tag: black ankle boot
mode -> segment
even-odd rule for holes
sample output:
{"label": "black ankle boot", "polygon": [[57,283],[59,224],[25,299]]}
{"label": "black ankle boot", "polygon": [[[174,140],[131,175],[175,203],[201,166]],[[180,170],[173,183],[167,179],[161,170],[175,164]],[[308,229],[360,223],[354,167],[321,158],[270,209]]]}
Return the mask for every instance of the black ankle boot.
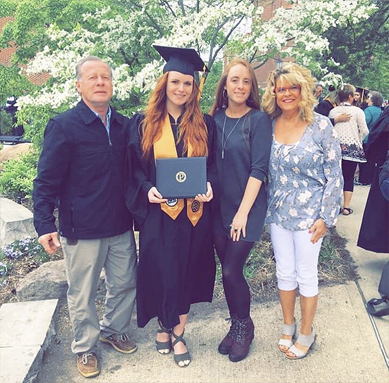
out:
{"label": "black ankle boot", "polygon": [[228,355],[230,351],[234,341],[236,334],[236,322],[237,318],[236,314],[231,314],[231,318],[225,319],[231,322],[230,330],[219,345],[218,348],[219,353],[224,355]]}
{"label": "black ankle boot", "polygon": [[247,318],[242,320],[243,319],[236,318],[236,334],[231,348],[229,353],[229,357],[230,361],[235,362],[241,361],[248,355],[250,346],[254,337],[254,325],[250,317]]}

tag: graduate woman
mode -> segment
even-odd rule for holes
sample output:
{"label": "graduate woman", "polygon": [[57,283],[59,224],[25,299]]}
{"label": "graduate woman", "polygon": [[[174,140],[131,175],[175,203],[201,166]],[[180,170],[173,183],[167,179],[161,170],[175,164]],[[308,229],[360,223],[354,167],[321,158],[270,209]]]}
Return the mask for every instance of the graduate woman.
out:
{"label": "graduate woman", "polygon": [[143,327],[154,317],[158,318],[159,326],[156,339],[156,348],[159,353],[167,354],[173,349],[175,362],[181,367],[187,366],[192,360],[183,337],[190,305],[197,302],[211,302],[213,293],[215,274],[215,261],[211,233],[210,215],[208,202],[213,198],[211,183],[208,181],[206,194],[197,195],[192,199],[165,199],[156,187],[156,158],[190,157],[207,156],[207,166],[211,167],[213,150],[214,121],[210,116],[202,114],[199,107],[199,89],[194,77],[194,71],[202,71],[206,67],[195,50],[168,47],[154,46],[167,62],[154,90],[144,113],[135,115],[132,120],[129,147],[129,186],[127,205],[133,213],[139,229],[139,261],[137,291],[137,318],[139,327]]}
{"label": "graduate woman", "polygon": [[221,354],[229,355],[229,359],[234,362],[244,359],[247,355],[254,336],[254,325],[250,317],[250,291],[243,274],[243,267],[255,241],[260,240],[266,211],[266,192],[264,183],[267,174],[272,136],[271,120],[267,115],[259,111],[260,107],[257,82],[253,69],[247,61],[235,58],[226,68],[217,86],[215,103],[211,111],[217,126],[217,142],[215,159],[217,167],[218,180],[215,192],[215,199],[212,203],[215,209],[213,216],[214,222],[214,240],[216,251],[222,265],[223,285],[231,319],[231,329],[217,348]]}

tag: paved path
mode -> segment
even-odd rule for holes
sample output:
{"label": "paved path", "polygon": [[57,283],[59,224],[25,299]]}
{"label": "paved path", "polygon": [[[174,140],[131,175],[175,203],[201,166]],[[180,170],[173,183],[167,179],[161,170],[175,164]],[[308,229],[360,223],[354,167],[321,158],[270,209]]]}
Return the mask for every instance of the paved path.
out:
{"label": "paved path", "polygon": [[[227,309],[223,300],[212,304],[199,304],[193,306],[186,332],[186,337],[193,359],[189,368],[181,369],[175,366],[172,354],[165,356],[160,355],[155,351],[154,341],[156,322],[151,323],[144,329],[136,329],[134,320],[133,336],[139,348],[136,353],[129,355],[118,354],[108,345],[99,344],[99,352],[102,363],[102,373],[92,381],[98,383],[148,382],[223,383],[235,382],[256,383],[298,382],[303,383],[380,383],[389,381],[389,371],[385,361],[385,351],[380,345],[380,337],[385,348],[389,351],[389,317],[377,318],[370,317],[365,310],[364,301],[378,296],[377,288],[382,267],[389,257],[389,253],[379,255],[356,248],[356,242],[368,190],[368,187],[356,187],[352,203],[354,214],[348,217],[341,216],[337,225],[339,233],[349,241],[347,247],[358,267],[360,280],[342,285],[321,288],[318,312],[315,321],[315,326],[318,337],[315,349],[307,358],[299,361],[289,361],[277,349],[277,343],[282,323],[278,301],[252,305],[252,316],[256,326],[255,338],[248,358],[238,363],[230,363],[228,358],[217,353],[217,345],[225,334],[228,327],[224,319],[227,315]],[[53,344],[39,375],[39,383],[86,382],[85,378],[79,375],[76,369],[75,359],[69,348],[72,337],[68,323],[61,322],[58,337],[58,344]]]}
{"label": "paved path", "polygon": [[[378,287],[379,282],[384,264],[388,262],[389,258],[389,254],[380,254],[368,251],[356,246],[357,240],[365,205],[368,194],[370,188],[366,186],[356,186],[351,205],[355,212],[350,216],[341,216],[338,221],[337,228],[339,234],[348,240],[347,248],[351,254],[358,268],[358,274],[361,276],[357,283],[363,302],[375,298],[379,298]],[[389,316],[378,318],[370,316],[371,324],[377,336],[377,342],[382,344],[380,345],[387,365],[389,369]]]}
{"label": "paved path", "polygon": [[[377,288],[382,268],[389,258],[389,254],[377,254],[355,247],[367,195],[369,187],[356,187],[352,202],[354,214],[340,217],[337,226],[338,233],[349,241],[347,246],[357,266],[360,279],[356,282],[321,288],[317,315],[314,324],[318,337],[315,349],[304,360],[290,361],[276,348],[282,324],[280,308],[277,300],[252,305],[252,316],[256,327],[255,338],[248,358],[238,363],[231,363],[226,356],[217,353],[218,344],[228,330],[228,326],[224,319],[227,315],[227,308],[223,299],[210,304],[193,305],[185,335],[193,360],[188,368],[180,369],[174,363],[172,354],[163,356],[156,352],[154,343],[156,320],[143,329],[135,329],[135,315],[132,324],[132,335],[139,348],[136,353],[129,355],[119,354],[106,344],[99,344],[99,356],[103,372],[92,380],[97,383],[149,382],[162,383],[227,383],[232,382],[255,383],[336,383],[360,383],[389,382],[389,362],[387,354],[389,347],[389,317],[376,318],[369,316],[365,309],[365,301],[378,296]],[[44,308],[48,301],[2,305],[0,312],[0,382],[21,383],[28,370],[32,376],[39,370],[38,378],[34,383],[74,383],[87,381],[77,372],[75,356],[70,351],[72,332],[68,318],[66,304],[59,305],[55,326],[50,326],[57,302],[53,301],[45,312]],[[42,353],[51,338],[53,327],[58,330],[42,363]]]}

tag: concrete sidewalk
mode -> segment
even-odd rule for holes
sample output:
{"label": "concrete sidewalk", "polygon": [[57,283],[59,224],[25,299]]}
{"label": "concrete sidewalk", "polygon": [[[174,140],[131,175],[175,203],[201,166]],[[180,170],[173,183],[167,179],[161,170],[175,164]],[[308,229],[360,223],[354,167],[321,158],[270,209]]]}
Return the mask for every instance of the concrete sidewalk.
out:
{"label": "concrete sidewalk", "polygon": [[[258,383],[292,382],[355,383],[389,382],[389,371],[384,358],[384,351],[380,346],[377,334],[381,337],[385,347],[389,351],[389,317],[371,318],[366,311],[361,293],[368,299],[378,296],[377,288],[382,268],[389,257],[388,253],[379,255],[356,248],[356,241],[369,187],[356,187],[352,203],[354,214],[348,217],[340,216],[337,226],[339,233],[349,241],[348,248],[358,267],[358,272],[361,277],[360,281],[329,287],[325,287],[320,290],[319,306],[315,322],[315,328],[318,335],[315,350],[305,359],[298,361],[287,360],[284,355],[277,350],[277,344],[282,324],[280,308],[277,301],[252,305],[252,316],[256,326],[255,338],[249,355],[245,360],[238,363],[231,363],[226,356],[219,355],[216,348],[229,327],[224,319],[228,313],[224,301],[193,305],[190,315],[185,336],[193,359],[189,368],[181,369],[175,366],[172,355],[159,355],[155,349],[154,341],[156,326],[156,322],[151,323],[144,329],[136,329],[134,317],[132,334],[139,348],[135,354],[127,355],[117,353],[108,345],[99,344],[99,351],[102,369],[100,376],[93,379],[95,383],[152,382],[225,383],[229,382]],[[85,382],[85,378],[79,375],[76,369],[75,356],[70,352],[71,332],[69,328],[61,334],[61,343],[53,345],[42,368],[39,377],[39,383]]]}
{"label": "concrete sidewalk", "polygon": [[[133,336],[139,348],[136,353],[129,355],[119,354],[107,345],[99,344],[102,373],[92,381],[101,383],[116,382],[151,382],[223,383],[231,382],[254,383],[282,383],[286,382],[313,383],[359,383],[388,382],[389,374],[375,335],[375,334],[355,283],[325,288],[321,291],[320,304],[315,322],[315,327],[318,337],[315,349],[307,358],[299,361],[289,361],[277,349],[277,342],[282,323],[278,302],[253,305],[252,316],[256,326],[256,336],[249,355],[243,362],[231,363],[226,356],[218,355],[217,346],[227,330],[227,325],[224,319],[228,311],[223,304],[209,305],[200,304],[193,307],[186,333],[186,337],[193,359],[191,365],[183,370],[175,366],[172,354],[165,356],[159,355],[155,349],[154,342],[156,323],[148,325],[146,329],[134,329]],[[85,378],[79,375],[76,369],[75,358],[70,351],[71,333],[62,340],[63,344],[54,345],[39,376],[39,383],[85,382]]]}
{"label": "concrete sidewalk", "polygon": [[[150,382],[189,383],[227,383],[231,382],[258,383],[299,382],[304,383],[380,383],[389,381],[389,371],[385,359],[389,344],[389,317],[371,318],[365,310],[364,301],[378,296],[377,288],[382,268],[389,258],[389,254],[375,254],[356,247],[356,241],[369,187],[356,187],[352,202],[354,214],[348,217],[340,216],[337,226],[338,232],[349,241],[347,247],[356,263],[361,280],[347,284],[320,288],[319,308],[314,323],[318,336],[315,348],[307,358],[297,361],[290,361],[276,348],[282,325],[282,317],[278,301],[252,304],[252,315],[256,328],[254,341],[249,356],[239,363],[233,363],[217,352],[217,346],[228,330],[228,325],[224,319],[229,315],[223,299],[210,304],[193,304],[185,335],[192,358],[190,366],[183,369],[176,366],[173,360],[173,354],[159,355],[155,349],[154,341],[157,324],[155,320],[144,329],[137,329],[134,314],[131,335],[138,345],[138,351],[130,355],[120,354],[108,345],[99,343],[99,357],[102,369],[100,375],[90,381],[98,383]],[[66,306],[60,305],[56,320],[57,336],[46,354],[38,376],[38,383],[73,383],[89,381],[79,374],[76,367],[76,358],[71,352],[72,330],[67,317]],[[16,362],[14,368],[19,369]]]}
{"label": "concrete sidewalk", "polygon": [[[363,304],[372,298],[380,298],[378,291],[378,287],[383,267],[389,260],[389,253],[381,254],[364,250],[356,245],[361,224],[366,201],[370,188],[367,186],[356,186],[354,192],[351,205],[355,212],[350,216],[340,216],[337,225],[337,230],[340,235],[348,240],[347,249],[350,253],[357,266],[357,271],[360,277],[356,283],[360,293]],[[384,359],[389,369],[389,316],[378,318],[367,314],[370,320],[373,328]]]}

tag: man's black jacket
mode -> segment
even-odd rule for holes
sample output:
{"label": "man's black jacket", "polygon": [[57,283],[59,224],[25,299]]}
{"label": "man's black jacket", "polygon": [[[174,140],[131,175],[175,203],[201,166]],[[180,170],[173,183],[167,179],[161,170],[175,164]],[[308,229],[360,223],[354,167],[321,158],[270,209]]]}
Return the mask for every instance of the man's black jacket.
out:
{"label": "man's black jacket", "polygon": [[124,182],[126,158],[126,147],[129,131],[129,119],[112,110],[110,126],[110,144],[107,132],[100,118],[96,116],[84,102],[80,101],[74,108],[51,119],[46,127],[43,145],[43,149],[38,166],[38,174],[34,182],[33,198],[34,202],[34,225],[39,236],[57,231],[53,212],[57,199],[59,204],[59,232],[63,237],[78,239],[92,239],[108,237],[124,233],[132,227],[132,218],[125,205],[124,198]]}

